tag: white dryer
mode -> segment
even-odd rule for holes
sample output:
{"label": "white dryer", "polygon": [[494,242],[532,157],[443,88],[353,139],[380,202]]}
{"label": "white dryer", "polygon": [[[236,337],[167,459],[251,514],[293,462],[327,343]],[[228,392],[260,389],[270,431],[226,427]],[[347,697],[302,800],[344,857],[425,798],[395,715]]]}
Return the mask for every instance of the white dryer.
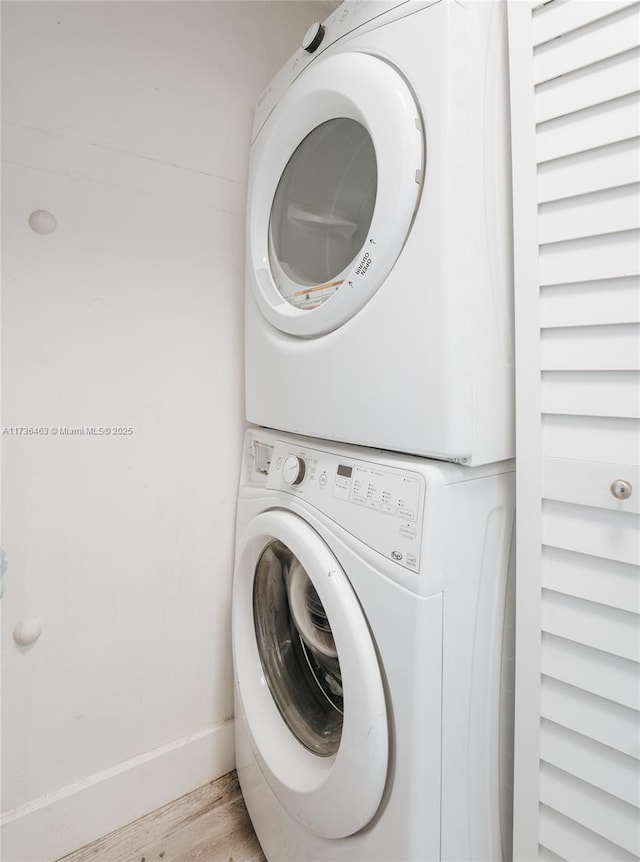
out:
{"label": "white dryer", "polygon": [[513,463],[468,468],[261,430],[247,432],[239,494],[233,604],[236,755],[238,775],[249,813],[268,862],[407,862],[411,860],[505,860],[510,858],[511,755],[509,730],[513,691],[503,654],[503,642],[511,630],[504,625],[514,510]]}
{"label": "white dryer", "polygon": [[394,2],[346,2],[304,38],[313,53],[300,49],[264,92],[256,108],[250,157],[246,258],[246,408],[248,421],[268,427],[474,465],[513,457],[513,380],[510,158],[505,13],[504,2],[417,0]]}

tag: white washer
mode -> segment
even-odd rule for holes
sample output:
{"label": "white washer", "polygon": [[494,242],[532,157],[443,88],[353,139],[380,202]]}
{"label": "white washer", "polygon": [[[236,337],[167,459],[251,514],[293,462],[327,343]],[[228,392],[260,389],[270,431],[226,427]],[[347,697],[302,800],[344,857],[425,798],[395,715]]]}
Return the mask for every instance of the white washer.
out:
{"label": "white washer", "polygon": [[[246,408],[249,421],[272,428],[470,464],[482,464],[513,457],[513,370],[510,164],[505,3],[410,0],[402,3],[361,1],[342,5],[325,21],[323,38],[311,54],[301,48],[267,88],[256,109],[250,158],[247,225],[246,310]],[[318,42],[317,28],[305,36],[304,44]]]}
{"label": "white washer", "polygon": [[502,643],[513,631],[504,625],[514,512],[513,463],[474,468],[395,455],[260,430],[247,431],[239,495],[233,605],[236,753],[238,775],[250,817],[269,862],[395,862],[413,860],[501,860],[510,858],[511,741],[512,684]]}

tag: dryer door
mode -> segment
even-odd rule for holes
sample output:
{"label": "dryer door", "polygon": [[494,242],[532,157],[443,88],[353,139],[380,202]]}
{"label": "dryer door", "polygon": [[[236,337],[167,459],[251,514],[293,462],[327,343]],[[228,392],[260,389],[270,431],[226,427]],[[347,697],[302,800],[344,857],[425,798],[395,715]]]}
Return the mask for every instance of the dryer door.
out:
{"label": "dryer door", "polygon": [[252,148],[248,208],[248,274],[257,302],[266,318],[281,331],[301,337],[312,337],[334,331],[359,311],[381,286],[399,256],[411,226],[421,187],[424,159],[424,139],[420,114],[408,84],[392,66],[375,56],[357,53],[342,53],[317,60],[294,81],[261,130]]}
{"label": "dryer door", "polygon": [[340,838],[357,832],[373,818],[381,802],[388,770],[388,728],[382,677],[369,629],[356,595],[339,563],[315,531],[296,515],[277,510],[260,514],[250,522],[239,542],[234,590],[233,637],[236,684],[256,758],[267,782],[286,810],[312,832],[325,837]]}

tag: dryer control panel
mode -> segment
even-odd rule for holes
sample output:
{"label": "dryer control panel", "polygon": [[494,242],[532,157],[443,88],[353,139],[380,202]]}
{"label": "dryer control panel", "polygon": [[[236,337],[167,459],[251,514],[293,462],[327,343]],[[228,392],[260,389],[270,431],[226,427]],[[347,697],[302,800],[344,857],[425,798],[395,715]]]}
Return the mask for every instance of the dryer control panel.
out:
{"label": "dryer control panel", "polygon": [[424,477],[420,474],[310,447],[298,448],[285,441],[277,441],[270,456],[266,485],[269,489],[287,492],[299,496],[368,546],[411,571],[419,571],[426,485]]}
{"label": "dryer control panel", "polygon": [[305,45],[310,32],[301,35],[302,45],[276,75],[258,99],[255,112],[251,140],[255,139],[270,114],[287,89],[309,64],[313,62],[329,48],[350,34],[376,28],[397,19],[417,12],[436,4],[442,0],[346,0],[326,18],[322,25],[322,36],[315,49],[310,54]]}

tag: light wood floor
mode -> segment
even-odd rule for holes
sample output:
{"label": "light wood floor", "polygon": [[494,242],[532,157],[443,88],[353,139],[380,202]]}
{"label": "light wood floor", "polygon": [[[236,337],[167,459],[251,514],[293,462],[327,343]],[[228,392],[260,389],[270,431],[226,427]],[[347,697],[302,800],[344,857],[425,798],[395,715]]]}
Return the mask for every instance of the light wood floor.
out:
{"label": "light wood floor", "polygon": [[243,800],[235,772],[215,781],[68,855],[58,862],[255,862],[266,862],[253,830]]}

